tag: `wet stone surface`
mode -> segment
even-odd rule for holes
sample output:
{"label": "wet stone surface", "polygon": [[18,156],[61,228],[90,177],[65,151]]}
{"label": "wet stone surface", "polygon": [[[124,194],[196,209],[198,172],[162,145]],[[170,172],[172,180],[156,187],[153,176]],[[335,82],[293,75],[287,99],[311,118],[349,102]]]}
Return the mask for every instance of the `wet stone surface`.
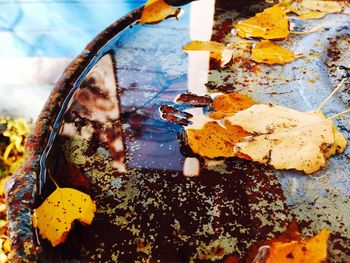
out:
{"label": "wet stone surface", "polygon": [[[234,158],[207,160],[183,149],[183,128],[179,125],[166,121],[160,110],[163,105],[169,105],[167,113],[177,110],[183,112],[192,106],[184,104],[176,104],[174,100],[181,94],[187,92],[197,93],[202,96],[198,90],[203,89],[210,95],[214,92],[238,92],[251,96],[257,103],[274,103],[304,111],[315,109],[329,93],[340,76],[333,73],[324,62],[335,53],[335,61],[343,61],[337,52],[326,52],[338,34],[342,40],[345,34],[336,30],[340,23],[350,23],[346,15],[336,19],[331,15],[330,30],[306,36],[291,36],[285,43],[299,53],[305,54],[305,58],[293,62],[283,67],[256,64],[250,60],[246,42],[240,42],[243,52],[235,54],[233,60],[223,68],[211,67],[209,57],[186,55],[180,48],[189,41],[189,8],[185,7],[185,14],[178,20],[168,20],[156,26],[135,26],[111,41],[100,59],[85,77],[67,107],[57,136],[47,160],[47,167],[59,183],[90,193],[97,205],[96,217],[91,226],[77,226],[70,236],[67,243],[55,249],[70,258],[79,258],[84,262],[145,262],[149,261],[174,262],[190,262],[223,261],[235,255],[243,262],[251,245],[258,241],[270,239],[283,232],[294,217],[304,236],[314,235],[322,229],[328,228],[332,231],[329,251],[331,263],[350,259],[350,253],[346,245],[349,240],[350,222],[348,217],[350,206],[348,149],[345,154],[332,157],[328,167],[312,176],[308,176],[292,171],[274,171],[266,167]],[[227,11],[218,2],[215,7],[208,7],[209,12],[215,11],[214,32],[211,24],[207,29],[212,39],[226,43],[238,43],[238,38],[230,33],[230,23],[258,9],[254,4],[247,12]],[[197,176],[184,176],[184,164],[187,157],[196,158],[200,164],[200,170]],[[349,106],[337,96],[326,109],[327,114],[336,113]],[[348,118],[337,121],[338,127],[344,127],[344,135],[348,137]],[[192,30],[204,30],[200,26],[191,24]],[[349,52],[345,45],[341,45],[342,53]]]}

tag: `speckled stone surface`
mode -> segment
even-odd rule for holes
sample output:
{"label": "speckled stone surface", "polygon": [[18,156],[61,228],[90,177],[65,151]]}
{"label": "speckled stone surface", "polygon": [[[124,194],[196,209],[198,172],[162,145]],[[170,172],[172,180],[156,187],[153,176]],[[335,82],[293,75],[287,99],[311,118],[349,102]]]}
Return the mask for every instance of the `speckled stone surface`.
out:
{"label": "speckled stone surface", "polygon": [[[250,16],[263,8],[262,1],[247,7],[246,2],[208,1],[196,2],[183,8],[186,13],[177,20],[167,20],[157,25],[128,25],[139,15],[137,11],[130,17],[120,21],[99,35],[67,69],[51,95],[36,125],[27,145],[30,154],[28,160],[11,180],[8,190],[10,210],[9,214],[11,237],[17,257],[26,259],[42,249],[41,257],[59,256],[63,260],[76,259],[89,262],[145,262],[149,261],[174,262],[202,262],[231,260],[236,257],[243,262],[249,255],[250,246],[283,233],[294,218],[304,237],[310,237],[326,227],[331,230],[329,249],[329,262],[342,262],[350,259],[350,253],[347,245],[350,239],[349,202],[349,148],[343,154],[330,157],[327,167],[309,177],[295,171],[277,171],[265,166],[234,158],[222,160],[209,160],[183,150],[183,141],[178,137],[183,127],[163,120],[158,110],[163,105],[171,105],[185,111],[188,107],[176,104],[174,100],[181,92],[208,93],[213,96],[210,89],[219,87],[221,92],[234,91],[248,95],[259,103],[274,103],[304,111],[314,110],[331,91],[340,78],[348,75],[344,57],[333,57],[330,48],[342,49],[345,55],[348,51],[345,39],[349,34],[349,12],[337,15],[329,15],[322,21],[307,21],[302,25],[309,29],[321,23],[329,29],[312,34],[290,36],[283,44],[306,56],[284,66],[258,64],[250,60],[249,52],[239,53],[224,69],[210,64],[209,54],[184,54],[181,48],[191,39],[216,40],[225,44],[240,43],[241,39],[231,33],[232,25],[239,19]],[[38,205],[54,188],[47,176],[48,171],[60,185],[77,188],[90,194],[97,204],[96,218],[90,226],[77,225],[64,245],[53,249],[44,241],[39,239],[41,246],[37,244],[29,222],[32,205]],[[346,85],[324,110],[328,117],[349,107],[349,93]],[[186,157],[196,158],[200,165],[197,176],[185,176],[184,165]],[[349,119],[345,116],[335,123],[349,139]],[[115,36],[123,27],[128,29]]]}

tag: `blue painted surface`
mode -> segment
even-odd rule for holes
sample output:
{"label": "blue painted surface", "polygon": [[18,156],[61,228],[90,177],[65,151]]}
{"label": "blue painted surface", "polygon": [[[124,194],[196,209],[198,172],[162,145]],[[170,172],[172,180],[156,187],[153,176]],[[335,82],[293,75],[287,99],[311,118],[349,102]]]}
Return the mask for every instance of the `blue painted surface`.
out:
{"label": "blue painted surface", "polygon": [[116,20],[135,8],[145,3],[147,0],[37,0],[19,0],[15,1],[5,0],[0,0],[0,58],[9,57],[73,57],[79,54],[90,41],[101,31]]}

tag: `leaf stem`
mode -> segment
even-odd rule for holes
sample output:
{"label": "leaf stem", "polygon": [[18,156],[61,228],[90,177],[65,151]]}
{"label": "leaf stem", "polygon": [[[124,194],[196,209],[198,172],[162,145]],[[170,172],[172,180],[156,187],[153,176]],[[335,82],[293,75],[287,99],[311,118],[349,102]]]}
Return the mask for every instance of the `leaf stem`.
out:
{"label": "leaf stem", "polygon": [[337,114],[333,116],[326,119],[327,120],[331,120],[336,118],[342,115],[346,114],[350,112],[350,108]]}
{"label": "leaf stem", "polygon": [[49,176],[53,182],[55,184],[56,188],[60,189],[59,185],[57,183],[52,176],[50,170],[47,170],[47,172]]}
{"label": "leaf stem", "polygon": [[329,100],[332,96],[333,97],[336,92],[340,89],[343,84],[347,79],[348,78],[343,78],[340,82],[328,97],[324,100],[316,111],[316,113],[319,113],[323,107]]}
{"label": "leaf stem", "polygon": [[312,28],[308,31],[301,31],[303,32],[296,31],[290,31],[291,34],[301,35],[314,33],[320,31],[324,29],[324,27],[322,26],[314,26],[316,27]]}

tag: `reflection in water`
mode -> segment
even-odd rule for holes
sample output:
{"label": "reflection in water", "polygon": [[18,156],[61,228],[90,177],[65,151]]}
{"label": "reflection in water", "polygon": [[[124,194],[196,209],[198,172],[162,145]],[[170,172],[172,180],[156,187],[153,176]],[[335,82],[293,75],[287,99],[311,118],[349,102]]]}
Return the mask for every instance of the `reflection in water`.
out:
{"label": "reflection in water", "polygon": [[[191,4],[190,11],[178,21],[165,21],[158,26],[134,26],[116,41],[109,43],[114,54],[103,57],[86,77],[73,99],[66,113],[60,136],[50,156],[52,168],[66,167],[56,170],[57,181],[90,192],[98,207],[96,218],[91,226],[76,229],[66,246],[71,250],[79,245],[79,257],[90,262],[103,261],[125,262],[144,261],[181,262],[219,260],[223,261],[236,254],[242,262],[251,244],[259,240],[266,240],[284,231],[292,216],[286,204],[282,188],[274,173],[268,169],[242,160],[230,159],[209,161],[189,153],[181,154],[178,135],[182,128],[161,119],[158,109],[163,105],[172,105],[186,111],[187,106],[174,105],[173,99],[179,94],[188,90],[197,94],[206,94],[205,83],[213,70],[209,70],[209,53],[190,53],[188,60],[181,47],[189,41],[188,34],[195,40],[211,40],[213,25],[211,19],[214,13],[214,1],[202,0]],[[221,78],[237,76],[236,71],[215,71]],[[216,25],[221,24],[218,15],[228,11],[215,10]],[[246,68],[241,67],[238,73],[246,76]],[[292,189],[291,196],[302,192]],[[257,74],[248,76],[259,78]]]}
{"label": "reflection in water", "polygon": [[[70,119],[73,123],[67,121],[62,126],[61,136],[67,136],[74,137],[73,131],[75,127],[77,133],[79,129],[82,137],[87,140],[91,137],[97,137],[101,142],[106,141],[110,153],[114,160],[113,165],[119,172],[125,172],[125,159],[123,142],[119,120],[120,114],[120,109],[119,100],[117,95],[116,82],[112,57],[109,53],[103,57],[98,62],[87,75],[79,88],[74,95],[72,100],[69,106],[69,110],[66,115],[66,119]],[[79,122],[86,124],[83,129],[75,124]]]}
{"label": "reflection in water", "polygon": [[[185,262],[191,260],[201,260],[222,259],[234,255],[244,258],[250,245],[259,239],[265,239],[272,233],[279,233],[287,224],[288,214],[285,209],[283,196],[273,175],[259,168],[241,161],[230,160],[206,163],[199,157],[186,158],[181,155],[177,138],[178,127],[161,119],[158,110],[160,104],[182,91],[178,81],[185,83],[182,79],[159,84],[158,74],[152,80],[152,88],[145,90],[138,89],[138,83],[142,83],[144,75],[134,76],[131,80],[135,88],[123,93],[116,94],[124,87],[115,88],[115,82],[114,71],[111,55],[105,55],[87,76],[71,102],[50,160],[57,181],[62,185],[76,188],[91,194],[97,205],[97,213],[92,225],[83,228],[77,227],[65,245],[59,248],[66,257],[76,257],[88,261],[95,261],[98,256],[103,262],[110,260],[124,262],[133,262],[137,260],[160,260],[164,262]],[[148,101],[140,106],[138,100]],[[116,63],[117,74],[120,65]],[[261,214],[261,207],[267,212]],[[265,224],[273,220],[274,224]]]}
{"label": "reflection in water", "polygon": [[[190,12],[190,28],[189,26],[190,36],[191,40],[196,40],[207,41],[211,40],[212,34],[215,8],[215,0],[204,0],[195,2],[197,1],[191,3]],[[210,60],[210,56],[209,52],[205,51],[198,52],[189,52],[188,57],[188,90],[193,93],[199,95],[204,95],[207,93],[207,89],[205,85],[208,81],[209,64]]]}

